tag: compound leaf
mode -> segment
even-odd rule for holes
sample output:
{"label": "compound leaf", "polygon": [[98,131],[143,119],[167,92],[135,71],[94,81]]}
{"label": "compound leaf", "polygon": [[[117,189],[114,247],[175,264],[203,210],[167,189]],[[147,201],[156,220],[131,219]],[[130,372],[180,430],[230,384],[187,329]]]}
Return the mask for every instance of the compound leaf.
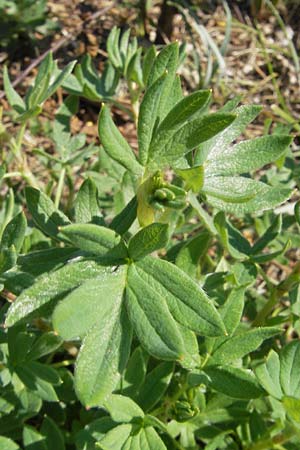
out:
{"label": "compound leaf", "polygon": [[129,171],[135,175],[141,175],[141,166],[137,161],[134,155],[133,151],[125,139],[121,134],[116,126],[113,121],[106,105],[102,105],[101,111],[99,117],[98,125],[99,135],[103,146],[105,150],[111,158],[115,160]]}
{"label": "compound leaf", "polygon": [[37,189],[31,187],[27,187],[25,191],[27,206],[32,217],[38,227],[47,235],[51,237],[56,238],[59,231],[59,227],[66,225],[70,223],[69,219],[60,211],[56,208],[50,198],[46,195]]}
{"label": "compound leaf", "polygon": [[216,336],[225,335],[225,328],[220,316],[210,300],[201,288],[184,272],[171,263],[163,260],[147,257],[135,264],[135,270],[139,277],[144,279],[155,293],[165,299],[171,313],[177,322],[201,335],[210,336]]}
{"label": "compound leaf", "polygon": [[102,406],[105,401],[116,386],[125,368],[129,356],[132,336],[132,329],[125,310],[121,303],[121,295],[112,305],[109,313],[98,318],[97,322],[90,330],[83,341],[77,360],[75,375],[75,388],[78,396],[82,403],[89,407],[98,406]]}
{"label": "compound leaf", "polygon": [[130,239],[128,246],[128,252],[130,257],[135,261],[142,258],[158,249],[165,247],[168,241],[169,237],[169,228],[168,224],[158,223],[153,223],[143,228],[135,235]]}

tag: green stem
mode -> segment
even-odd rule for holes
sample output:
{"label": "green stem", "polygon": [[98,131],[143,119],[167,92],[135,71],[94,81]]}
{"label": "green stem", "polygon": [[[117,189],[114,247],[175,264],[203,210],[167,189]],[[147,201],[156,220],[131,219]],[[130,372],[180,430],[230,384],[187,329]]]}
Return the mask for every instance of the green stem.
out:
{"label": "green stem", "polygon": [[65,175],[66,173],[66,169],[64,168],[62,168],[59,178],[57,187],[55,199],[54,203],[56,208],[59,208],[59,205],[62,194],[64,182]]}
{"label": "green stem", "polygon": [[272,105],[272,107],[271,108],[274,113],[283,119],[288,123],[291,124],[296,131],[300,131],[300,124],[296,121],[297,120],[290,115],[292,114],[286,113],[288,112],[282,110],[281,108],[276,105]]}
{"label": "green stem", "polygon": [[252,324],[252,327],[262,326],[265,322],[265,320],[272,310],[276,305],[278,302],[278,292],[276,288],[273,288],[271,291],[270,297],[266,304],[265,305],[258,313],[255,319]]}
{"label": "green stem", "polygon": [[54,368],[58,368],[65,367],[71,365],[75,363],[75,360],[73,359],[71,360],[66,360],[55,363],[54,363],[50,366]]}
{"label": "green stem", "polygon": [[18,171],[14,171],[16,172],[9,172],[5,174],[2,178],[3,179],[5,179],[17,177],[22,177],[22,173]]}
{"label": "green stem", "polygon": [[134,120],[136,127],[137,127],[138,122],[139,108],[138,97],[137,93],[133,90],[132,85],[132,84],[129,80],[127,83],[130,96],[130,99],[132,108],[132,112]]}
{"label": "green stem", "polygon": [[29,185],[33,187],[38,188],[38,184],[33,174],[29,168],[27,162],[26,155],[21,152],[24,136],[26,130],[27,122],[23,122],[21,126],[19,131],[15,145],[13,147],[13,151],[20,165],[20,172],[12,172],[16,177],[18,173]]}
{"label": "green stem", "polygon": [[27,124],[27,122],[25,122],[22,124],[17,137],[16,144],[14,147],[14,151],[18,159],[22,160],[21,149],[24,136]]}

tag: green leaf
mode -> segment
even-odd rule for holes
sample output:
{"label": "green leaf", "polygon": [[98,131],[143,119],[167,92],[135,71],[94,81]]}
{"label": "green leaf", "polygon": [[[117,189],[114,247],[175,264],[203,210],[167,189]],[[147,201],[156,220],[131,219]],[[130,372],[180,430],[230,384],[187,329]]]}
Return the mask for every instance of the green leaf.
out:
{"label": "green leaf", "polygon": [[121,424],[109,431],[97,444],[100,449],[105,450],[124,450],[124,446],[132,431],[133,425],[129,424]]}
{"label": "green leaf", "polygon": [[0,168],[0,182],[1,180],[5,174],[6,170],[6,168],[3,164]]}
{"label": "green leaf", "polygon": [[196,278],[199,267],[200,258],[207,252],[210,241],[210,235],[207,231],[202,231],[197,235],[186,242],[181,248],[178,253],[176,257],[176,266],[178,267],[189,275]]}
{"label": "green leaf", "polygon": [[275,327],[265,327],[251,330],[235,336],[225,339],[218,347],[214,349],[213,355],[209,361],[209,365],[217,365],[228,364],[239,359],[255,350],[261,345],[263,341],[272,337],[277,334],[281,333],[281,330]]}
{"label": "green leaf", "polygon": [[45,441],[45,437],[39,433],[36,429],[30,426],[26,425],[25,425],[23,429],[23,443],[25,447],[26,450],[47,450],[46,442]]}
{"label": "green leaf", "polygon": [[39,66],[37,75],[36,76],[33,87],[28,91],[28,95],[26,97],[26,102],[28,110],[33,108],[41,103],[41,100],[45,93],[48,88],[49,83],[51,75],[53,71],[54,67],[53,57],[50,51]]}
{"label": "green leaf", "polygon": [[25,386],[43,400],[49,402],[57,402],[58,398],[56,393],[51,383],[40,378],[36,376],[36,374],[26,365],[21,366],[15,366],[15,372],[18,377]]}
{"label": "green leaf", "polygon": [[279,355],[273,350],[271,350],[268,355],[265,363],[257,366],[255,370],[255,374],[258,380],[264,389],[272,396],[278,399],[281,399],[283,395],[280,382],[280,364]]}
{"label": "green leaf", "polygon": [[228,145],[236,139],[244,130],[249,123],[252,122],[262,109],[260,106],[254,105],[244,105],[232,111],[236,116],[236,119],[225,129],[220,133],[200,146],[199,150],[196,152],[194,164],[198,165],[202,165],[207,158],[208,153],[211,160],[215,160],[215,154],[226,154],[227,149]]}
{"label": "green leaf", "polygon": [[154,62],[148,79],[148,87],[158,78],[166,73],[166,77],[159,103],[159,111],[160,121],[164,118],[169,111],[177,102],[179,100],[178,95],[178,80],[176,76],[176,71],[179,64],[179,47],[177,41],[167,46],[162,50],[160,52]]}
{"label": "green leaf", "polygon": [[225,249],[227,249],[231,256],[232,256],[236,259],[247,259],[251,252],[252,251],[251,246],[245,237],[241,233],[238,229],[233,226],[226,218],[224,212],[219,212],[214,219],[214,224],[219,234],[222,243]]}
{"label": "green leaf", "polygon": [[51,237],[56,238],[59,231],[60,226],[68,225],[70,222],[68,218],[60,211],[56,209],[53,203],[49,197],[37,189],[31,187],[27,187],[25,191],[27,206],[30,213],[37,226],[47,235]]}
{"label": "green leaf", "polygon": [[152,371],[148,373],[144,382],[136,399],[136,402],[141,406],[144,411],[148,411],[152,409],[159,401],[162,397],[167,389],[172,378],[174,370],[174,363],[170,362],[162,362],[155,367]]}
{"label": "green leaf", "polygon": [[148,165],[153,168],[169,165],[197,147],[200,143],[209,139],[217,134],[233,122],[235,116],[231,114],[224,114],[216,113],[197,118],[188,122],[178,130],[171,129],[166,131],[158,131],[153,138],[149,151]]}
{"label": "green leaf", "polygon": [[1,245],[7,248],[13,246],[18,254],[22,247],[26,230],[27,224],[26,218],[23,212],[21,212],[14,217],[6,226],[3,232],[1,240]]}
{"label": "green leaf", "polygon": [[90,329],[84,340],[78,356],[75,375],[75,388],[80,401],[88,407],[101,406],[116,386],[126,366],[129,355],[132,335],[131,327],[125,310],[119,298],[112,306],[109,315],[104,315],[100,317],[94,327]]}
{"label": "green leaf", "polygon": [[53,385],[57,385],[61,384],[61,381],[59,376],[56,370],[49,366],[45,364],[37,362],[38,361],[28,361],[26,364],[26,369],[30,370],[31,373],[37,378],[45,381]]}
{"label": "green leaf", "polygon": [[296,340],[289,343],[284,347],[280,353],[280,381],[282,389],[285,395],[300,399],[300,344],[298,340]]}
{"label": "green leaf", "polygon": [[256,254],[261,251],[271,242],[276,238],[281,231],[282,225],[282,219],[281,215],[277,215],[271,224],[265,232],[255,243],[252,248],[251,254]]}
{"label": "green leaf", "polygon": [[259,398],[263,394],[263,390],[260,387],[257,381],[250,371],[247,371],[243,369],[227,366],[216,366],[204,368],[205,373],[210,377],[210,387],[215,390],[232,398],[247,399]]}
{"label": "green leaf", "polygon": [[156,47],[153,45],[146,50],[143,60],[143,68],[142,66],[143,74],[143,80],[145,86],[148,82],[148,80],[153,64],[156,57]]}
{"label": "green leaf", "polygon": [[231,272],[233,276],[235,284],[239,286],[243,286],[244,287],[252,285],[256,281],[257,275],[257,268],[255,264],[251,262],[247,261],[246,262],[242,262],[236,261],[231,267]]}
{"label": "green leaf", "polygon": [[171,74],[175,74],[177,68],[178,60],[179,47],[177,41],[163,48],[157,56],[152,65],[151,70],[148,77],[147,85],[150,86],[167,71]]}
{"label": "green leaf", "polygon": [[21,271],[30,273],[32,275],[37,276],[47,272],[54,271],[52,270],[57,269],[64,264],[73,257],[79,255],[76,249],[70,247],[60,248],[54,248],[42,250],[38,250],[18,257],[18,265]]}
{"label": "green leaf", "polygon": [[127,250],[125,244],[121,241],[121,237],[112,230],[103,226],[92,224],[72,224],[60,229],[60,235],[66,238],[74,245],[80,249],[103,258],[103,259],[108,261],[123,260],[127,257]]}
{"label": "green leaf", "polygon": [[199,90],[181,99],[171,110],[160,124],[157,132],[164,132],[171,129],[177,129],[184,124],[189,120],[196,114],[198,115],[207,105],[210,99],[211,95],[211,90]]}
{"label": "green leaf", "polygon": [[180,360],[179,362],[183,368],[190,370],[200,367],[201,359],[199,353],[198,339],[195,333],[182,325],[178,324],[181,332],[182,337],[184,341],[185,351],[185,355],[184,359]]}
{"label": "green leaf", "polygon": [[254,139],[248,141],[244,141],[231,147],[228,147],[226,153],[221,150],[216,150],[208,156],[206,163],[206,176],[231,175],[235,175],[252,171],[278,159],[285,151],[291,142],[291,137],[282,135],[274,135],[272,136],[265,136]]}
{"label": "green leaf", "polygon": [[210,300],[205,293],[196,282],[195,282],[182,271],[174,265],[169,262],[149,257],[148,256],[134,265],[136,274],[147,283],[149,288],[159,296],[165,299],[167,305],[169,310],[177,322],[201,335],[208,336],[216,336],[225,335],[225,328],[220,316]]}
{"label": "green leaf", "polygon": [[128,269],[128,274],[126,290],[126,303],[129,316],[139,340],[144,348],[152,355],[159,358],[170,360],[183,358],[184,350],[183,340],[177,325],[168,308],[165,299],[154,290],[138,272],[135,264],[131,264]]}
{"label": "green leaf", "polygon": [[64,147],[69,139],[70,137],[71,129],[70,124],[72,116],[78,111],[79,100],[77,96],[73,95],[69,95],[64,101],[58,109],[55,115],[55,120],[53,124],[53,137],[55,142],[60,146]]}
{"label": "green leaf", "polygon": [[23,113],[18,116],[17,116],[16,120],[19,122],[23,123],[37,116],[41,113],[42,109],[43,108],[39,105],[37,105],[27,110]]}
{"label": "green leaf", "polygon": [[119,42],[120,32],[121,30],[115,26],[114,26],[109,34],[106,44],[106,46],[109,58],[113,65],[117,68],[121,68],[122,66],[122,61],[119,49]]}
{"label": "green leaf", "polygon": [[207,198],[207,202],[218,209],[235,214],[240,216],[246,213],[251,213],[257,211],[261,212],[265,210],[271,209],[288,199],[292,191],[283,187],[271,187],[264,183],[244,177],[211,177],[205,179],[203,190]]}
{"label": "green leaf", "polygon": [[140,175],[142,168],[135,158],[133,151],[114,123],[111,117],[110,113],[108,109],[105,105],[102,105],[101,111],[99,116],[98,127],[99,134],[101,142],[105,150],[109,155],[113,159],[127,169],[127,170],[135,175]]}
{"label": "green leaf", "polygon": [[122,395],[113,394],[103,403],[104,408],[108,411],[111,417],[115,422],[120,423],[128,423],[132,421],[137,418],[143,418],[144,414],[143,410],[131,399]]}
{"label": "green leaf", "polygon": [[[176,104],[182,100],[184,96],[181,84],[181,80],[180,76],[175,73],[174,76],[171,76],[167,83],[167,88],[164,89],[163,98],[163,105],[159,106],[164,108],[162,111],[161,116],[162,120],[166,115],[169,112],[176,106]],[[162,97],[161,102],[162,104]]]}
{"label": "green leaf", "polygon": [[143,384],[145,379],[147,368],[147,363],[150,356],[138,345],[133,352],[128,362],[124,376],[122,382],[122,386],[121,393],[130,397],[134,398],[138,395],[140,388]]}
{"label": "green leaf", "polygon": [[300,399],[297,399],[292,397],[284,396],[282,400],[283,405],[289,417],[293,420],[299,424],[300,422]]}
{"label": "green leaf", "polygon": [[144,166],[147,162],[148,156],[148,152],[152,138],[153,132],[155,128],[159,122],[159,103],[161,95],[163,90],[163,86],[166,78],[166,74],[164,74],[154,82],[146,91],[140,106],[138,121],[138,135],[139,157],[140,163]]}
{"label": "green leaf", "polygon": [[126,77],[130,80],[135,82],[139,87],[143,88],[144,86],[142,68],[141,60],[142,56],[142,51],[144,50],[140,47],[130,60],[126,71]]}
{"label": "green leaf", "polygon": [[199,190],[203,187],[204,179],[204,167],[202,166],[196,166],[196,167],[185,169],[176,169],[176,173],[185,181],[185,189],[187,190],[191,190],[195,193],[201,191]]}
{"label": "green leaf", "polygon": [[3,273],[9,270],[16,264],[17,258],[17,254],[14,247],[8,248],[10,249],[5,248],[1,248],[0,255],[0,273]]}
{"label": "green leaf", "polygon": [[20,331],[20,327],[15,327],[7,330],[7,341],[9,354],[9,358],[12,364],[17,365],[15,364],[20,364],[26,360],[27,354],[32,345],[35,338],[33,334]]}
{"label": "green leaf", "polygon": [[95,278],[89,279],[80,286],[75,289],[60,302],[54,310],[52,320],[54,329],[64,340],[70,340],[85,336],[89,330],[101,320],[103,316],[109,316],[113,303],[121,303],[125,284],[126,271],[123,265],[116,272],[110,267],[101,269]]}
{"label": "green leaf", "polygon": [[20,450],[20,447],[14,442],[9,438],[2,436],[0,436],[0,448],[7,450]]}
{"label": "green leaf", "polygon": [[262,264],[270,261],[273,260],[279,256],[284,254],[290,247],[291,246],[291,242],[289,239],[279,250],[272,252],[268,253],[264,253],[252,256],[251,259],[254,263]]}
{"label": "green leaf", "polygon": [[142,258],[151,253],[157,250],[166,246],[168,242],[169,238],[169,228],[168,224],[158,223],[153,223],[143,228],[135,235],[130,239],[128,246],[128,251],[130,258],[135,261]]}
{"label": "green leaf", "polygon": [[22,293],[9,308],[6,319],[6,326],[11,326],[35,311],[38,316],[41,307],[52,301],[56,301],[64,296],[88,279],[93,278],[103,271],[103,268],[93,261],[85,260],[67,264],[58,270],[47,275],[47,273],[39,278],[34,285],[23,291]]}
{"label": "green leaf", "polygon": [[104,437],[106,433],[113,429],[116,425],[109,416],[105,416],[92,421],[92,422],[88,423],[83,429],[76,433],[75,438],[76,449],[81,450],[95,450],[95,446],[98,441]]}
{"label": "green leaf", "polygon": [[47,99],[52,96],[68,77],[71,73],[73,69],[76,64],[76,61],[72,61],[62,70],[51,84],[45,93],[42,97],[40,101],[42,103]]}
{"label": "green leaf", "polygon": [[224,323],[227,331],[229,335],[232,335],[236,330],[241,320],[244,307],[244,301],[245,287],[242,287],[231,290],[231,291],[225,303],[219,308],[219,312]]}
{"label": "green leaf", "polygon": [[98,201],[98,191],[96,186],[94,182],[89,178],[82,183],[74,202],[74,208],[75,218],[76,222],[80,223],[84,223],[91,222],[96,218],[102,217],[99,206]]}
{"label": "green leaf", "polygon": [[6,66],[4,66],[3,73],[3,80],[5,93],[9,103],[12,108],[20,114],[21,114],[25,111],[26,107],[24,102],[17,92],[16,92],[11,83],[8,75],[8,71]]}
{"label": "green leaf", "polygon": [[295,204],[294,211],[296,221],[300,227],[300,203],[299,201]]}
{"label": "green leaf", "polygon": [[29,360],[30,359],[38,359],[53,352],[59,348],[62,344],[62,339],[53,332],[50,331],[41,335],[33,344],[27,356]]}
{"label": "green leaf", "polygon": [[163,442],[153,427],[146,427],[148,428],[143,428],[136,434],[131,435],[122,448],[122,450],[136,450],[140,449],[147,450],[167,450]]}
{"label": "green leaf", "polygon": [[61,430],[51,418],[46,416],[43,421],[41,428],[41,433],[45,436],[46,440],[47,450],[65,450],[64,436],[63,435]]}
{"label": "green leaf", "polygon": [[120,213],[115,216],[110,224],[110,228],[114,230],[118,234],[122,235],[127,232],[135,220],[137,216],[137,208],[138,204],[136,195],[134,196]]}

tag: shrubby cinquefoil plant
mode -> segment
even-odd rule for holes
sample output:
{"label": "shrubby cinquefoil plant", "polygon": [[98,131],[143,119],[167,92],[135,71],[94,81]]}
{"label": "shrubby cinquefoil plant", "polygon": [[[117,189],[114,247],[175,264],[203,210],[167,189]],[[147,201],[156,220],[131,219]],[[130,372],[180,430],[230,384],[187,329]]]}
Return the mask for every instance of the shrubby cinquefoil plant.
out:
{"label": "shrubby cinquefoil plant", "polygon": [[[291,324],[299,319],[299,268],[277,285],[268,279],[263,265],[276,258],[282,258],[294,238],[292,230],[282,243],[279,232],[297,227],[296,219],[284,225],[280,217],[264,211],[272,210],[289,198],[295,185],[289,174],[283,183],[269,183],[252,172],[288,155],[291,138],[284,133],[240,141],[239,137],[260,112],[260,106],[238,106],[238,100],[230,100],[219,112],[210,113],[211,91],[198,91],[184,97],[177,71],[179,63],[178,43],[167,46],[157,55],[142,59],[142,51],[131,46],[128,60],[118,56],[119,34],[109,39],[109,55],[114,55],[112,65],[121,77],[137,65],[141,71],[140,86],[145,92],[138,106],[139,95],[133,100],[137,120],[138,151],[134,152],[112,119],[108,104],[102,104],[98,124],[101,146],[98,163],[89,170],[67,215],[58,209],[62,186],[55,205],[45,191],[29,185],[26,189],[26,206],[47,247],[29,252],[22,251],[29,244],[25,214],[17,214],[2,227],[1,281],[6,290],[18,296],[4,313],[5,329],[1,332],[3,411],[1,420],[17,413],[18,425],[6,431],[2,440],[15,449],[10,438],[20,443],[20,425],[25,423],[22,441],[25,448],[40,440],[46,449],[54,449],[52,435],[61,448],[98,449],[297,449],[298,442],[300,391],[299,390],[300,343],[285,336],[282,324]],[[57,114],[52,136],[63,158],[61,163],[65,176],[74,162],[72,150],[79,154],[85,143],[71,136],[69,121],[76,109],[76,98],[68,97]],[[23,121],[39,112],[41,105],[53,89],[39,92],[37,82],[24,101],[14,92],[5,74],[8,99]],[[38,431],[32,429],[30,419],[41,414],[42,402],[57,405]],[[260,228],[256,239],[249,241],[241,231],[241,222],[245,214],[253,225]],[[74,75],[67,81],[72,66],[59,74],[52,85],[75,85]],[[90,410],[79,418],[68,410],[78,400]],[[288,296],[292,309],[281,308],[277,315],[270,316],[282,296]],[[75,348],[76,362],[71,351],[69,358],[74,362],[74,375],[65,368],[64,353]],[[61,418],[63,432],[53,423],[61,417],[61,405],[72,422],[71,430]],[[269,292],[256,293],[258,276],[264,278]],[[37,77],[57,70],[50,58]],[[9,408],[10,396],[20,395],[21,409]],[[129,34],[123,39],[123,53],[128,47]],[[108,182],[114,198],[104,190]],[[254,225],[250,214],[258,214]]]}

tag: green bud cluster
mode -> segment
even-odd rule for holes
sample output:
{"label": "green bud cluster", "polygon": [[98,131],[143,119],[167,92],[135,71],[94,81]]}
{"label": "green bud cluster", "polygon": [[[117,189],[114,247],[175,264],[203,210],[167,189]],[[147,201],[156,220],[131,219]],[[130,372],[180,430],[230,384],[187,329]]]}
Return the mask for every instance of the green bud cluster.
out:
{"label": "green bud cluster", "polygon": [[186,200],[186,191],[180,187],[167,183],[163,183],[159,188],[154,191],[151,197],[150,203],[153,208],[159,211],[163,212],[166,208],[179,209],[183,209],[187,205]]}

